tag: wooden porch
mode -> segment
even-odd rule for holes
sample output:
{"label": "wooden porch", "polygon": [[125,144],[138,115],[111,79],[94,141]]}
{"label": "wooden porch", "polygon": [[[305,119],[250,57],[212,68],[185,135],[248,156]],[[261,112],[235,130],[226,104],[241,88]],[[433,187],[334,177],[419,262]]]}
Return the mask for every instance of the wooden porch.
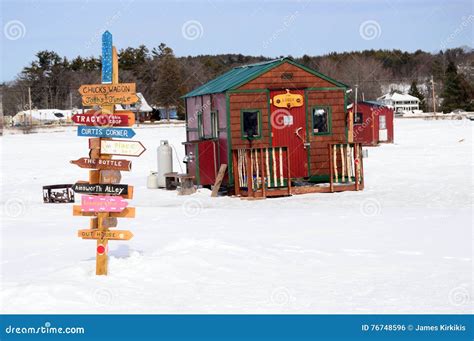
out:
{"label": "wooden porch", "polygon": [[287,147],[274,147],[238,148],[232,150],[234,187],[234,194],[242,198],[251,199],[284,196],[290,196],[296,194],[319,193],[327,193],[362,190],[364,186],[362,147],[361,143],[349,143],[341,144],[329,143],[328,148],[329,165],[330,171],[329,182],[321,183],[313,183],[304,179],[290,179],[291,166]]}

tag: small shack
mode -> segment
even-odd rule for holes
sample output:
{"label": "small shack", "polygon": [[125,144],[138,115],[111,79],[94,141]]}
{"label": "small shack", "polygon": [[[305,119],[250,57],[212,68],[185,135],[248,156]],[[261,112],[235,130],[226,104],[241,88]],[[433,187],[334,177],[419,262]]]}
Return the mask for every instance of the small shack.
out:
{"label": "small shack", "polygon": [[[392,108],[383,105],[377,102],[367,101],[357,102],[357,112],[355,112],[353,116],[354,124],[353,135],[354,133],[354,142],[361,143],[365,146],[373,146],[382,143],[394,143],[394,112]],[[350,110],[355,110],[353,104]]]}
{"label": "small shack", "polygon": [[230,193],[242,196],[259,197],[276,196],[315,192],[327,192],[363,189],[363,173],[360,144],[352,142],[352,120],[348,120],[347,101],[348,86],[288,58],[281,58],[265,62],[237,67],[201,86],[185,95],[186,125],[185,159],[188,174],[194,176],[197,185],[210,186],[215,182],[220,165],[227,164],[228,170],[223,181]]}

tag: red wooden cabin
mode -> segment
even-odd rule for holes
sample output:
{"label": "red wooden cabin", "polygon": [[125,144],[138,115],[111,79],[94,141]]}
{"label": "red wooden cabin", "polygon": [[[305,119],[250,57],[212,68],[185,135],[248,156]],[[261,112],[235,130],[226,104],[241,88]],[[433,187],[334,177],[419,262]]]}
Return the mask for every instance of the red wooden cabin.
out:
{"label": "red wooden cabin", "polygon": [[213,184],[221,164],[228,164],[228,169],[224,181],[230,191],[238,195],[259,196],[286,195],[310,192],[324,192],[363,189],[362,163],[360,145],[348,143],[347,96],[348,86],[287,58],[237,67],[201,86],[185,95],[187,140],[184,144],[186,151],[187,173],[195,176],[196,185],[209,186]]}
{"label": "red wooden cabin", "polygon": [[[353,133],[354,137],[354,141],[362,144],[368,146],[378,145],[380,143],[394,143],[394,114],[393,109],[375,102],[365,101],[357,102],[357,112],[353,115],[354,123]],[[355,110],[354,105],[351,110]]]}

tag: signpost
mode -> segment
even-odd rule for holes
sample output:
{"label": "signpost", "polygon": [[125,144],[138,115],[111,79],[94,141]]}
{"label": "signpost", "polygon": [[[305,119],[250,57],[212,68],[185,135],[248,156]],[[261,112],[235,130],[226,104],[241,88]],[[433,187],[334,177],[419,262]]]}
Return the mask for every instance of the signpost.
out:
{"label": "signpost", "polygon": [[126,139],[132,138],[136,135],[132,128],[115,128],[99,127],[81,126],[77,126],[77,132],[78,136],[92,137],[117,138],[128,138]]}
{"label": "signpost", "polygon": [[135,123],[135,113],[128,111],[124,111],[114,114],[106,114],[99,111],[90,110],[83,114],[76,114],[72,116],[72,121],[75,123],[84,125],[89,126],[133,126]]}
{"label": "signpost", "polygon": [[119,197],[100,196],[82,195],[81,207],[82,211],[91,212],[120,212],[128,206],[128,202]]}
{"label": "signpost", "polygon": [[125,230],[102,231],[94,229],[84,229],[78,231],[78,236],[84,239],[103,239],[105,238],[111,240],[130,240],[133,236],[132,232]]}
{"label": "signpost", "polygon": [[137,157],[141,155],[146,149],[141,142],[137,141],[131,141],[109,140],[101,140],[100,148],[102,154],[118,155],[125,156],[132,156]]}
{"label": "signpost", "polygon": [[[117,196],[122,196],[129,195],[127,194],[132,191],[133,186],[131,186],[120,184],[97,184],[81,183],[77,183],[72,186],[73,191],[77,193],[84,194],[112,195]],[[129,190],[130,187],[130,191]]]}
{"label": "signpost", "polygon": [[109,170],[130,171],[131,169],[131,165],[132,165],[131,161],[119,159],[101,159],[83,158],[78,159],[70,161],[70,163],[74,164],[82,168],[87,168],[103,170]]}
{"label": "signpost", "polygon": [[140,156],[146,149],[139,141],[112,140],[109,138],[132,138],[136,133],[130,128],[114,128],[134,126],[135,116],[133,112],[127,111],[115,111],[115,104],[132,104],[138,101],[135,83],[118,83],[118,61],[117,52],[112,43],[112,34],[106,30],[102,37],[102,84],[89,84],[83,85],[79,88],[83,105],[99,107],[81,114],[77,114],[72,117],[73,122],[78,123],[78,136],[93,137],[89,139],[90,158],[81,158],[69,162],[83,168],[89,168],[89,182],[79,182],[73,185],[73,191],[83,194],[80,205],[73,205],[73,215],[91,217],[89,229],[78,230],[78,236],[84,239],[96,240],[96,275],[107,275],[108,259],[108,240],[129,240],[134,236],[130,231],[120,230],[108,230],[117,226],[117,218],[135,218],[135,208],[128,206],[128,202],[123,199],[133,199],[133,187],[125,184],[119,184],[121,180],[121,171],[131,171],[131,161],[120,159],[112,159],[112,155]]}

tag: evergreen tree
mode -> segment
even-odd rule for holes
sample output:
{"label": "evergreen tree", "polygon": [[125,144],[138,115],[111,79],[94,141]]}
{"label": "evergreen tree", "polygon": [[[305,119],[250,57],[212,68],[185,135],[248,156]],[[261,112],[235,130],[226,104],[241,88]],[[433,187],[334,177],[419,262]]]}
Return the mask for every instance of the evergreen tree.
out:
{"label": "evergreen tree", "polygon": [[417,81],[415,80],[413,80],[410,88],[408,94],[417,98],[420,100],[419,106],[420,110],[425,111],[426,109],[426,105],[424,96],[419,90],[417,86]]}
{"label": "evergreen tree", "polygon": [[455,109],[469,109],[470,105],[470,95],[471,91],[469,83],[466,81],[462,75],[457,73],[457,69],[454,62],[450,61],[446,69],[444,82],[444,86],[442,94],[443,101],[441,107],[442,111],[446,113],[450,112]]}

